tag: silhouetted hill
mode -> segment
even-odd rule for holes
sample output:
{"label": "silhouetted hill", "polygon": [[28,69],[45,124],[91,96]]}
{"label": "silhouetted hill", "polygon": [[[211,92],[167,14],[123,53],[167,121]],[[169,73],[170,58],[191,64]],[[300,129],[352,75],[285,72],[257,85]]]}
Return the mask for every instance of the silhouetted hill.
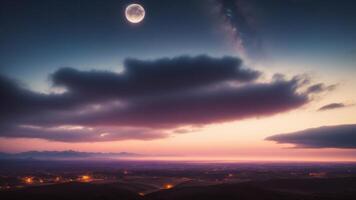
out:
{"label": "silhouetted hill", "polygon": [[31,151],[19,153],[12,154],[8,153],[0,153],[0,159],[39,159],[46,160],[67,159],[99,159],[112,158],[133,157],[138,157],[143,156],[143,155],[132,153],[125,152],[113,153],[88,152],[81,152],[69,150],[67,151]]}

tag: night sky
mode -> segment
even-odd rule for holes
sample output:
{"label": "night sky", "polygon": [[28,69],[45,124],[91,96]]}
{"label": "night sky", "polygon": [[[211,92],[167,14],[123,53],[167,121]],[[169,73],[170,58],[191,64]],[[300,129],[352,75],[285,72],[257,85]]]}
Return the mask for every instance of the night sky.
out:
{"label": "night sky", "polygon": [[[356,68],[356,3],[351,0],[334,1],[326,0],[193,0],[186,1],[170,0],[90,0],[1,0],[0,8],[0,151],[13,152],[29,150],[62,150],[71,149],[85,151],[130,151],[140,153],[182,155],[209,157],[219,156],[249,159],[286,159],[307,160],[354,160],[356,153],[355,82]],[[135,24],[129,22],[125,16],[125,8],[131,3],[139,3],[145,8],[146,14],[142,22]]]}

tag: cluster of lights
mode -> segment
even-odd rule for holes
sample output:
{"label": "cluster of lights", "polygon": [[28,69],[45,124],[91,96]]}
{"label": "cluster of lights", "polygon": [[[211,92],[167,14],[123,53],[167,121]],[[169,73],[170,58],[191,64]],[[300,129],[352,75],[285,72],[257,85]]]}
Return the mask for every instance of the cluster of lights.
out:
{"label": "cluster of lights", "polygon": [[0,190],[7,190],[11,189],[11,187],[7,185],[8,186],[0,186]]}
{"label": "cluster of lights", "polygon": [[28,185],[35,184],[42,184],[48,182],[50,183],[57,182],[55,183],[68,182],[78,181],[83,182],[89,182],[93,181],[93,180],[92,176],[88,175],[82,175],[75,179],[71,179],[73,178],[67,179],[62,178],[64,177],[59,176],[55,177],[51,180],[47,180],[40,178],[33,177],[31,176],[27,176],[22,178],[22,182]]}
{"label": "cluster of lights", "polygon": [[76,179],[71,178],[69,179],[64,178],[60,176],[53,177],[52,179],[44,179],[40,177],[28,176],[21,177],[20,179],[22,183],[23,184],[18,185],[10,186],[6,184],[4,185],[0,185],[0,191],[3,190],[9,190],[12,188],[22,188],[27,186],[40,185],[47,183],[58,183],[71,182],[75,181],[84,182],[88,183],[94,181],[93,177],[89,175],[83,175],[81,176],[80,176]]}

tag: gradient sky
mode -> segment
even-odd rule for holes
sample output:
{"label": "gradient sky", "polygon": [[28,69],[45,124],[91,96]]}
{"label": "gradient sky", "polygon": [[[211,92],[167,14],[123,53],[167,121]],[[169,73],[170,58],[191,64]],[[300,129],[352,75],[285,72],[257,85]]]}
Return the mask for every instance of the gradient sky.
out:
{"label": "gradient sky", "polygon": [[[192,0],[187,1],[169,0],[141,1],[119,0],[94,0],[90,1],[72,0],[3,0],[0,4],[0,93],[1,100],[0,133],[0,151],[15,152],[34,150],[66,150],[114,152],[124,151],[156,155],[167,155],[216,159],[261,160],[356,160],[356,94],[353,90],[356,86],[356,38],[356,3],[351,0],[334,1],[330,0]],[[131,3],[140,3],[146,10],[146,18],[140,24],[129,24],[124,15],[124,8]]]}

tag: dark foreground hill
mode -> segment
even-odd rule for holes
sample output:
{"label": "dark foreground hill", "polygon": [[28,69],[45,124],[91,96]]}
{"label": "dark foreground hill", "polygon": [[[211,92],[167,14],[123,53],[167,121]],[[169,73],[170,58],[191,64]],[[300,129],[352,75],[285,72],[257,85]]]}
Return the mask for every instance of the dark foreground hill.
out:
{"label": "dark foreground hill", "polygon": [[148,195],[148,198],[154,200],[201,200],[232,200],[236,199],[241,200],[278,200],[295,200],[304,199],[304,196],[296,194],[290,194],[288,193],[271,191],[248,185],[235,185],[225,184],[223,185],[210,186],[200,187],[178,188],[176,189],[158,192]]}
{"label": "dark foreground hill", "polygon": [[11,160],[17,160],[22,159],[26,160],[30,159],[37,160],[44,160],[48,161],[53,160],[80,160],[101,159],[120,158],[139,157],[143,157],[144,155],[126,152],[109,153],[91,152],[82,152],[70,150],[66,150],[68,151],[30,151],[19,153],[11,153],[13,154],[0,152],[0,159]]}
{"label": "dark foreground hill", "polygon": [[5,200],[140,200],[143,198],[135,193],[122,189],[113,186],[109,184],[97,184],[75,183],[69,183],[67,184],[63,184],[43,186],[34,187],[30,187],[25,189],[13,191],[4,192],[0,193],[0,199]]}
{"label": "dark foreground hill", "polygon": [[352,200],[356,199],[356,178],[334,178],[332,179],[284,179],[263,181],[234,184],[224,184],[212,186],[196,187],[180,187],[170,190],[161,191],[148,195],[149,198],[153,200],[196,200],[200,199],[209,200],[231,200],[235,199],[242,200],[318,200],[316,199],[325,200]]}
{"label": "dark foreground hill", "polygon": [[177,187],[167,190],[162,190],[148,194],[144,196],[140,196],[137,192],[132,192],[128,186],[117,184],[96,184],[74,183],[45,186],[32,187],[20,190],[3,192],[0,193],[0,199],[9,200],[22,200],[26,199],[47,200],[115,200],[185,200],[232,200],[236,199],[241,200],[330,200],[352,200],[356,199],[356,178],[329,178],[327,179],[279,179],[264,181],[259,181],[230,184],[225,184],[205,186],[187,186]]}

